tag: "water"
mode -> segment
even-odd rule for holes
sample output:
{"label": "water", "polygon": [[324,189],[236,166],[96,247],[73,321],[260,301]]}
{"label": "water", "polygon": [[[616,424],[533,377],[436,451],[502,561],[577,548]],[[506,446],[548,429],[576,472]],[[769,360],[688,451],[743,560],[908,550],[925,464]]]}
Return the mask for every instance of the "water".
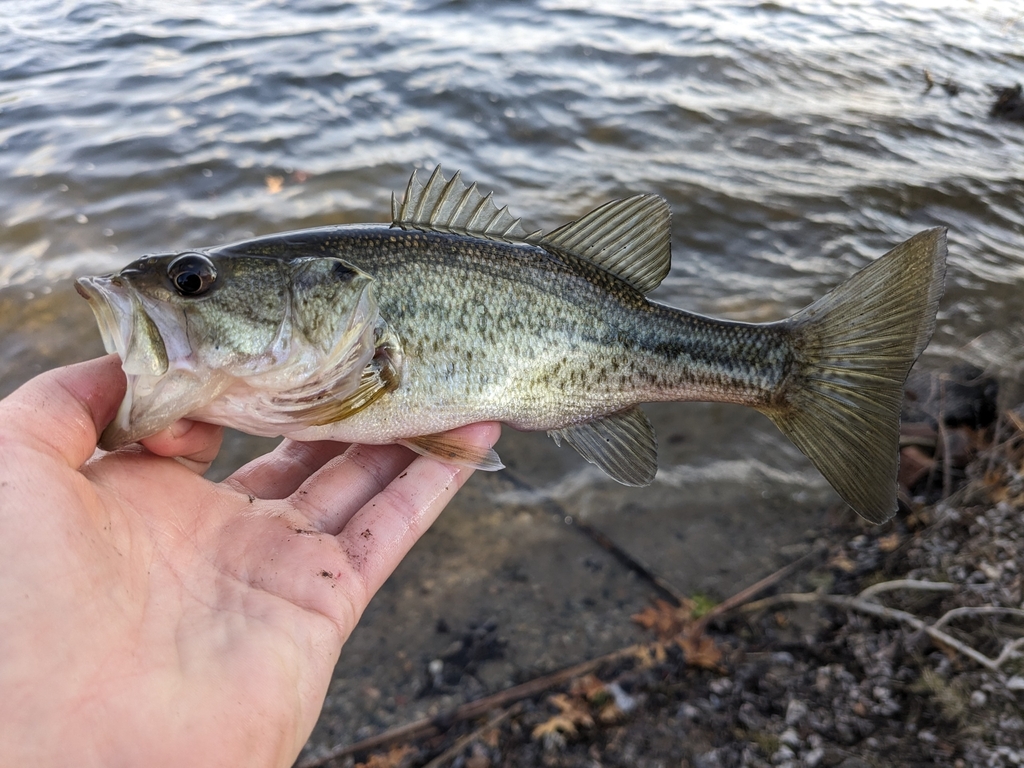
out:
{"label": "water", "polygon": [[[937,224],[950,226],[950,279],[927,364],[940,364],[980,333],[1021,323],[1024,279],[1024,126],[989,119],[987,83],[1011,84],[1023,78],[1024,4],[1005,2],[571,2],[237,2],[8,2],[0,11],[0,395],[48,367],[94,356],[102,351],[88,308],[70,287],[76,275],[109,271],[144,253],[233,241],[250,235],[324,224],[387,220],[390,191],[402,189],[411,168],[444,165],[493,190],[516,214],[537,227],[553,227],[613,197],[639,191],[662,193],[673,209],[674,268],[655,298],[698,311],[741,319],[775,319],[796,310],[908,235]],[[623,640],[608,617],[647,593],[618,581],[613,561],[602,565],[605,584],[567,542],[561,512],[596,522],[683,587],[724,593],[766,569],[834,497],[811,467],[759,416],[735,408],[694,404],[650,409],[662,442],[662,473],[652,490],[624,491],[540,436],[505,435],[502,456],[536,491],[510,486],[499,477],[479,478],[380,596],[346,654],[326,717],[341,736],[414,713],[386,701],[417,675],[385,662],[400,654],[429,656],[432,639],[394,628],[394,615],[433,621],[449,604],[451,626],[496,611],[517,639],[507,653],[511,669],[577,660]],[[268,445],[233,437],[219,473]],[[385,689],[380,707],[345,698],[343,690],[370,682]],[[924,90],[924,71],[961,84],[959,95]],[[482,584],[497,585],[525,607],[496,607]],[[539,620],[576,637],[564,646],[535,630]],[[535,591],[518,593],[525,571]],[[597,614],[604,629],[580,629]],[[562,511],[537,511],[554,498]],[[509,547],[510,526],[521,546]]]}

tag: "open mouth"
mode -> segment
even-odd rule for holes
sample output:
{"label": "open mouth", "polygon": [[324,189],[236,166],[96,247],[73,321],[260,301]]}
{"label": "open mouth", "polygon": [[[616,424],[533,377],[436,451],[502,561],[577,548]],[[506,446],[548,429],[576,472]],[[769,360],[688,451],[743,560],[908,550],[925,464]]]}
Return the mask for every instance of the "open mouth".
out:
{"label": "open mouth", "polygon": [[158,376],[164,374],[168,367],[167,355],[161,333],[134,291],[126,286],[118,275],[79,278],[76,282],[76,290],[87,299],[97,321],[105,349],[109,353],[118,353],[126,374]]}
{"label": "open mouth", "polygon": [[116,353],[124,360],[131,329],[131,300],[126,294],[116,290],[113,276],[83,277],[78,279],[75,286],[78,293],[87,299],[97,321],[105,349],[109,353]]}

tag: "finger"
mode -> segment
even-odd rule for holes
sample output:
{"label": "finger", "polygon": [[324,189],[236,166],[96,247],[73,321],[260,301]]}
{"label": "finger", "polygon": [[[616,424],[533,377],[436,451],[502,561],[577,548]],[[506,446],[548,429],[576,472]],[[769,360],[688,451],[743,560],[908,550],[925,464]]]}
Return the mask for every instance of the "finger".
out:
{"label": "finger", "polygon": [[297,509],[306,515],[312,526],[331,535],[337,535],[356,512],[389,484],[416,458],[412,451],[397,445],[353,445],[344,453],[326,464],[291,494],[289,498]]}
{"label": "finger", "polygon": [[77,469],[94,453],[100,432],[113,418],[125,392],[126,381],[116,355],[109,356],[48,371],[31,380],[0,402],[0,428],[19,439],[32,443]]}
{"label": "finger", "polygon": [[[367,602],[372,597],[420,537],[432,524],[457,491],[471,475],[474,470],[445,464],[427,457],[417,457],[387,488],[357,511],[337,538],[361,580]],[[500,434],[500,425],[486,422],[465,429],[483,445],[491,446]]]}
{"label": "finger", "polygon": [[238,488],[244,492],[263,499],[283,499],[291,495],[312,475],[328,462],[346,450],[350,444],[332,441],[300,442],[286,439],[271,452],[248,463],[225,480],[227,484]]}
{"label": "finger", "polygon": [[185,419],[181,419],[158,433],[140,441],[147,450],[159,456],[176,458],[182,464],[198,474],[204,473],[218,454],[223,439],[223,428],[219,426]]}

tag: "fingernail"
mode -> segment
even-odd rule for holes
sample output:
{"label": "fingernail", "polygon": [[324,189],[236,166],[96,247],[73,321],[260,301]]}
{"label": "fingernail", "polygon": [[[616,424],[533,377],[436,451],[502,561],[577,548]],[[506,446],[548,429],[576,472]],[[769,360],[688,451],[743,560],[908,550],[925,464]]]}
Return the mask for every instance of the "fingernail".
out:
{"label": "fingernail", "polygon": [[181,437],[188,433],[194,426],[195,422],[187,419],[181,419],[174,423],[168,428],[170,433],[171,437],[176,439]]}

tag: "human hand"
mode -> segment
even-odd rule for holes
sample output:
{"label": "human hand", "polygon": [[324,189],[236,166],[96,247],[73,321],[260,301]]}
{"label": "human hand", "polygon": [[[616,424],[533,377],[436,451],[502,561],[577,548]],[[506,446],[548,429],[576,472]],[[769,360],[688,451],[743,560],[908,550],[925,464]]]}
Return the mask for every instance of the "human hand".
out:
{"label": "human hand", "polygon": [[[94,451],[100,430],[112,419],[125,387],[115,356],[44,373],[0,403],[0,741],[1,765],[290,766],[315,725],[339,652],[374,593],[472,472],[415,456],[401,447],[286,442],[218,484],[201,477],[220,446],[220,428],[182,421],[140,445],[108,454]],[[464,427],[464,435],[488,447],[498,438],[497,424]]]}

